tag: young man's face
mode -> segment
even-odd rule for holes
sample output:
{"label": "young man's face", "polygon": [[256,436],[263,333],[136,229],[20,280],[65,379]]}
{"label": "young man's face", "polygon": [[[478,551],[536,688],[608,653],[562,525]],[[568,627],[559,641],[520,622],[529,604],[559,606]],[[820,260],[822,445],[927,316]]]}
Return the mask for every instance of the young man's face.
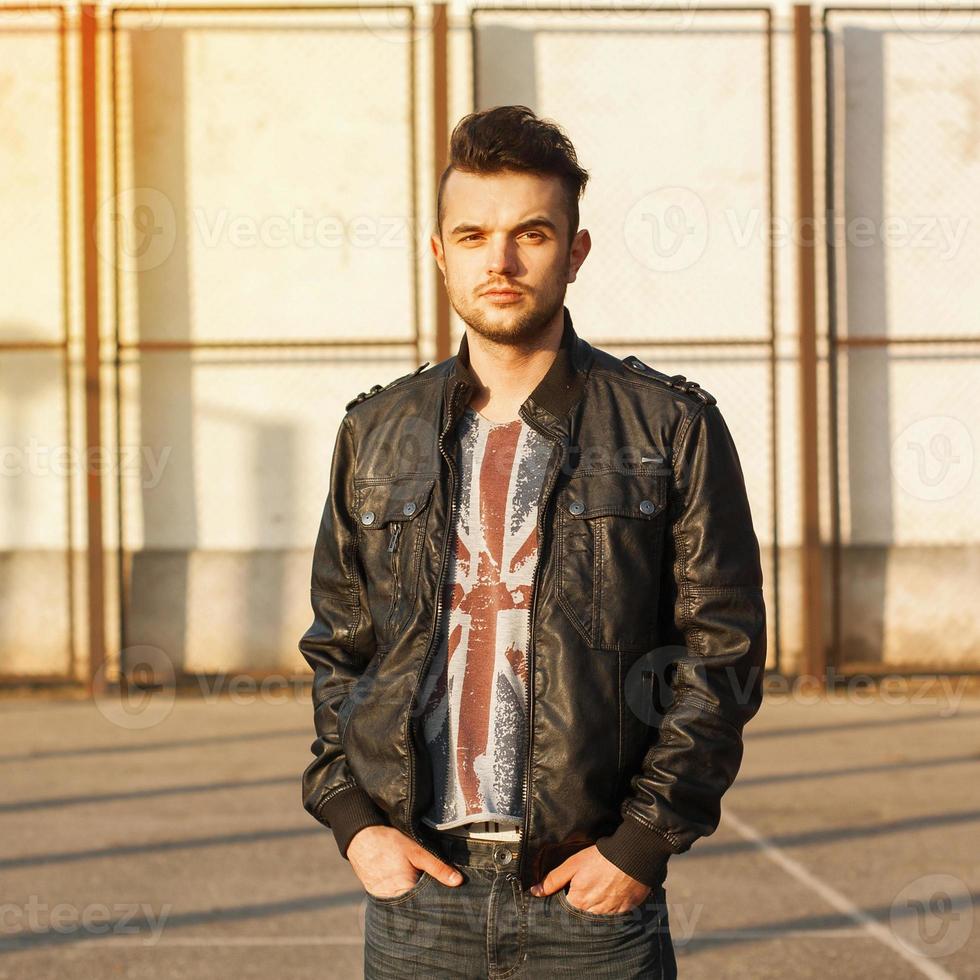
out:
{"label": "young man's face", "polygon": [[444,183],[442,236],[433,235],[430,243],[445,280],[450,301],[461,318],[483,337],[501,343],[532,342],[562,310],[567,284],[573,281],[590,248],[589,232],[582,229],[568,248],[568,220],[559,179],[511,171],[490,175],[465,173],[452,170]]}

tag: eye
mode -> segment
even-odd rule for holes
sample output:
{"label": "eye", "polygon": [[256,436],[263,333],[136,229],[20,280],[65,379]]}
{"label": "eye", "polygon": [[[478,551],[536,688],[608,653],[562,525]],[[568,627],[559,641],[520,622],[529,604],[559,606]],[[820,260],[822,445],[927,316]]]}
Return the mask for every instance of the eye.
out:
{"label": "eye", "polygon": [[530,231],[525,234],[537,236],[537,238],[543,240],[544,236],[539,232],[535,231]]}
{"label": "eye", "polygon": [[472,239],[479,237],[478,233],[473,233],[459,240],[462,242],[466,242]]}

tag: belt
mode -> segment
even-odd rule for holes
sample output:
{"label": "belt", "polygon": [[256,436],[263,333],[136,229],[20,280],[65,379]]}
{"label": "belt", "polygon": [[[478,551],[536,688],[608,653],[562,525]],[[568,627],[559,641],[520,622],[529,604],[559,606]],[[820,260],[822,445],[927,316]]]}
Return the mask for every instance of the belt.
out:
{"label": "belt", "polygon": [[516,870],[519,854],[520,840],[482,840],[477,838],[454,835],[444,831],[432,831],[432,840],[448,862],[460,867],[481,868],[499,870]]}
{"label": "belt", "polygon": [[443,833],[475,839],[512,841],[520,839],[520,831],[516,826],[492,820],[472,821],[465,824],[443,829]]}

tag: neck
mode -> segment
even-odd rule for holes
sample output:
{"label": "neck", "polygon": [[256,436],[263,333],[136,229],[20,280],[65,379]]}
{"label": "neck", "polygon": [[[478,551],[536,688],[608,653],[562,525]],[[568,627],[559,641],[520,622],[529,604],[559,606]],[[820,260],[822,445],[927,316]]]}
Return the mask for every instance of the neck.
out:
{"label": "neck", "polygon": [[553,362],[561,341],[564,323],[563,312],[561,307],[535,340],[528,344],[506,344],[487,339],[468,326],[466,330],[471,371],[477,383],[468,404],[491,421],[508,421],[517,417],[519,408],[545,375]]}

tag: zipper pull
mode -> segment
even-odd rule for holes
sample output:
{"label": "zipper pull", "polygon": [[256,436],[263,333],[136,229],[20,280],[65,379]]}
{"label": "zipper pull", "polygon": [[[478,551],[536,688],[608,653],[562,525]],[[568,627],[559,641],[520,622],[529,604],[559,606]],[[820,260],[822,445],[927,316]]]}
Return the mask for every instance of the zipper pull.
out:
{"label": "zipper pull", "polygon": [[390,539],[387,550],[390,553],[394,552],[402,527],[402,523],[398,521],[393,521],[391,525]]}

